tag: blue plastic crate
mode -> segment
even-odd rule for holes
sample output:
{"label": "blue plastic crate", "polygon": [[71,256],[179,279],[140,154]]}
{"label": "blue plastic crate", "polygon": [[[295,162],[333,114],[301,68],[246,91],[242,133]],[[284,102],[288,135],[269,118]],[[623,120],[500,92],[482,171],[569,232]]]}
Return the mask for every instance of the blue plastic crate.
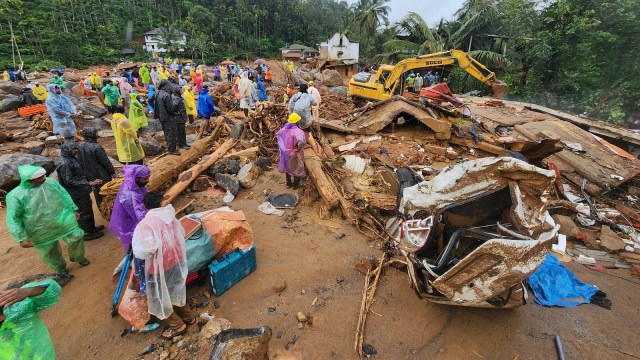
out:
{"label": "blue plastic crate", "polygon": [[225,255],[219,260],[214,260],[209,266],[210,278],[213,294],[218,295],[222,294],[238,282],[255,270],[257,266],[256,262],[255,245],[248,250],[237,249],[232,252]]}

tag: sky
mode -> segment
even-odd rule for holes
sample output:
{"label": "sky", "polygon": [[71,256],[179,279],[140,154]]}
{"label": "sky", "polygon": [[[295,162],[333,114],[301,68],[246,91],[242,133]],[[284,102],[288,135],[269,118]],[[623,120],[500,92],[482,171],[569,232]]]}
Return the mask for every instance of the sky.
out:
{"label": "sky", "polygon": [[[392,10],[389,17],[390,22],[395,22],[405,16],[408,12],[413,11],[421,15],[426,20],[429,25],[434,26],[438,24],[441,18],[451,19],[453,15],[461,6],[464,0],[391,0],[388,4]],[[357,0],[346,0],[350,4],[357,2]]]}

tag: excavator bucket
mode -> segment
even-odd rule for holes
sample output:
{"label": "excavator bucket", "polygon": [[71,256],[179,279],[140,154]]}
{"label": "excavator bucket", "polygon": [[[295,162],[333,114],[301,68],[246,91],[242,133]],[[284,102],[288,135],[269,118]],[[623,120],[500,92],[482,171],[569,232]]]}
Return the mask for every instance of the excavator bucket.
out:
{"label": "excavator bucket", "polygon": [[509,90],[509,87],[505,82],[498,80],[491,85],[493,94],[494,97],[498,99],[503,99],[507,94]]}

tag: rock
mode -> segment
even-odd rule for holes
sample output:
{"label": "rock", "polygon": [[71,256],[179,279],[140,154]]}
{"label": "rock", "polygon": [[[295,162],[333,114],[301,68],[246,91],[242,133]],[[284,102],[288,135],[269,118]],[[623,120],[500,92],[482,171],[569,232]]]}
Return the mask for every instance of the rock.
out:
{"label": "rock", "polygon": [[114,137],[114,134],[112,130],[101,130],[96,134],[101,138],[109,138]]}
{"label": "rock", "polygon": [[367,356],[369,356],[377,354],[377,350],[372,346],[374,345],[367,344],[363,344],[362,347],[363,353]]}
{"label": "rock", "polygon": [[38,155],[19,153],[14,153],[0,156],[0,188],[8,191],[12,189],[20,183],[20,178],[16,168],[20,165],[28,165],[43,166],[49,175],[54,170],[55,166],[54,161],[50,158]]}
{"label": "rock", "polygon": [[44,140],[43,141],[49,136],[48,132],[44,131],[43,131],[37,135],[36,138],[36,139],[40,140]]}
{"label": "rock", "polygon": [[314,74],[315,81],[321,82],[322,83],[324,79],[323,75],[321,75],[323,74],[319,72]]}
{"label": "rock", "polygon": [[277,311],[276,307],[268,307],[267,310],[268,315],[273,316],[277,315],[276,314],[276,309]]}
{"label": "rock", "polygon": [[20,97],[16,95],[9,94],[7,95],[6,95],[4,99],[0,101],[0,112],[6,112],[14,110],[17,110],[20,106],[21,108],[21,101]]}
{"label": "rock", "polygon": [[209,180],[207,176],[198,176],[194,181],[191,186],[191,191],[195,192],[199,192],[207,190],[210,186]]}
{"label": "rock", "polygon": [[206,299],[210,299],[211,295],[208,291],[205,291],[203,294],[203,295]]}
{"label": "rock", "polygon": [[99,106],[89,102],[81,102],[76,108],[77,110],[82,112],[84,114],[96,117],[97,118],[102,116],[106,114],[108,112],[107,111],[103,106]]}
{"label": "rock", "polygon": [[553,215],[552,217],[556,224],[560,225],[560,233],[566,235],[568,239],[572,240],[576,238],[576,235],[582,233],[578,227],[573,220],[569,216],[559,215]]}
{"label": "rock", "polygon": [[183,336],[179,335],[174,337],[173,336],[172,341],[174,343],[176,343],[182,340]]}
{"label": "rock", "polygon": [[223,330],[228,330],[231,326],[231,322],[223,318],[213,318],[205,324],[202,328],[200,335],[205,339],[209,339],[217,337]]}
{"label": "rock", "polygon": [[237,160],[236,160],[231,159],[227,161],[226,167],[226,171],[224,171],[228,174],[232,174],[235,175],[239,173],[240,169],[241,169],[240,164]]}
{"label": "rock", "polygon": [[48,145],[52,146],[53,145],[60,144],[64,143],[64,137],[63,137],[59,135],[53,135],[46,138],[45,139],[45,144]]}
{"label": "rock", "polygon": [[154,343],[147,345],[143,350],[143,351],[139,353],[139,356],[143,356],[152,352],[157,349],[157,345]]}
{"label": "rock", "polygon": [[[65,88],[65,90],[71,90],[72,94],[73,92],[73,88],[78,84],[74,81],[66,81],[64,82]],[[79,78],[78,80],[75,81],[79,81]],[[83,94],[79,95],[82,96]],[[67,78],[68,80],[68,77]],[[75,96],[75,93],[74,94]]]}
{"label": "rock", "polygon": [[0,81],[0,92],[4,92],[5,94],[18,95],[19,95],[23,88],[20,84],[13,82],[6,81],[2,81],[1,83]]}
{"label": "rock", "polygon": [[287,284],[286,281],[282,280],[281,279],[274,287],[274,292],[276,293],[280,293],[286,289],[287,288]]}
{"label": "rock", "polygon": [[82,90],[79,85],[74,85],[74,86],[69,88],[73,94],[74,95],[77,97],[83,97],[84,95],[83,91]]}
{"label": "rock", "polygon": [[342,78],[339,73],[335,70],[328,69],[323,71],[323,84],[329,87],[344,86],[344,83]]}
{"label": "rock", "polygon": [[214,309],[218,309],[220,308],[220,304],[218,300],[215,300],[214,303]]}
{"label": "rock", "polygon": [[314,75],[312,73],[308,72],[302,72],[300,75],[301,78],[306,81],[310,81],[314,79]]}
{"label": "rock", "polygon": [[218,185],[225,190],[230,192],[230,193],[235,196],[239,193],[240,185],[238,179],[234,176],[226,174],[219,173],[215,175],[215,180]]}
{"label": "rock", "polygon": [[348,88],[345,86],[337,86],[339,87],[334,87],[329,89],[329,91],[331,94],[338,95],[347,95],[348,93]]}
{"label": "rock", "polygon": [[36,155],[40,155],[45,147],[45,143],[43,141],[39,140],[34,140],[21,145],[21,148],[25,150],[30,154]]}
{"label": "rock", "polygon": [[61,155],[61,149],[55,148],[47,148],[48,152],[48,154],[47,156],[51,158],[59,158]]}
{"label": "rock", "polygon": [[111,157],[109,157],[109,161],[111,162],[114,167],[118,168],[122,168],[123,166],[124,165],[117,160]]}
{"label": "rock", "polygon": [[197,135],[193,134],[186,136],[186,141],[188,145],[190,145],[196,141]]}
{"label": "rock", "polygon": [[209,301],[207,300],[202,300],[201,302],[196,305],[196,309],[207,307],[209,305]]}
{"label": "rock", "polygon": [[267,325],[257,329],[232,329],[221,332],[216,340],[211,354],[211,358],[218,359],[241,359],[264,360],[269,360],[269,343],[272,336],[272,330]]}
{"label": "rock", "polygon": [[84,126],[84,128],[86,128],[90,127],[96,129],[96,131],[107,130],[111,131],[111,126],[110,124],[103,121],[99,118],[95,118],[93,119],[83,120],[82,122]]}
{"label": "rock", "polygon": [[272,165],[271,159],[267,157],[263,156],[258,156],[256,163],[261,170],[265,171],[269,170]]}
{"label": "rock", "polygon": [[140,144],[144,150],[145,156],[152,156],[160,154],[162,152],[163,148],[157,140],[153,137],[148,134],[142,134],[138,139]]}
{"label": "rock", "polygon": [[607,226],[602,226],[600,236],[600,247],[610,253],[617,253],[624,250],[626,244],[623,240],[618,237],[618,235]]}
{"label": "rock", "polygon": [[283,337],[284,336],[284,332],[282,331],[278,331],[277,335],[276,333],[276,338],[279,339]]}
{"label": "rock", "polygon": [[165,360],[169,359],[170,355],[169,351],[166,350],[161,353],[160,352],[159,359],[160,360]]}
{"label": "rock", "polygon": [[305,314],[301,312],[298,312],[296,315],[297,320],[301,323],[305,323],[308,320]]}
{"label": "rock", "polygon": [[178,348],[182,349],[186,348],[186,345],[184,340],[180,340],[176,345]]}
{"label": "rock", "polygon": [[158,142],[162,142],[166,143],[166,140],[163,132],[162,131],[158,131],[154,133],[153,136]]}
{"label": "rock", "polygon": [[140,129],[139,132],[147,132],[153,134],[158,132],[162,132],[162,126],[159,120],[151,118],[147,118],[148,125]]}
{"label": "rock", "polygon": [[260,168],[251,162],[246,164],[239,170],[238,174],[238,178],[241,185],[245,188],[251,188],[255,186],[260,173]]}

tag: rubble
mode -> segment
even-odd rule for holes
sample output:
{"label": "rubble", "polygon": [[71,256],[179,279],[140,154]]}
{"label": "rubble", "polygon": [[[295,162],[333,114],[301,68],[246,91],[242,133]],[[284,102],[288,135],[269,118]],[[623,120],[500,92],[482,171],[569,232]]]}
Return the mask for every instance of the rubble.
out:
{"label": "rubble", "polygon": [[0,189],[11,190],[20,183],[20,178],[17,169],[18,165],[24,165],[28,164],[30,165],[41,166],[47,170],[47,173],[51,173],[55,169],[54,161],[50,158],[39,155],[19,153],[12,153],[14,154],[0,155]]}

